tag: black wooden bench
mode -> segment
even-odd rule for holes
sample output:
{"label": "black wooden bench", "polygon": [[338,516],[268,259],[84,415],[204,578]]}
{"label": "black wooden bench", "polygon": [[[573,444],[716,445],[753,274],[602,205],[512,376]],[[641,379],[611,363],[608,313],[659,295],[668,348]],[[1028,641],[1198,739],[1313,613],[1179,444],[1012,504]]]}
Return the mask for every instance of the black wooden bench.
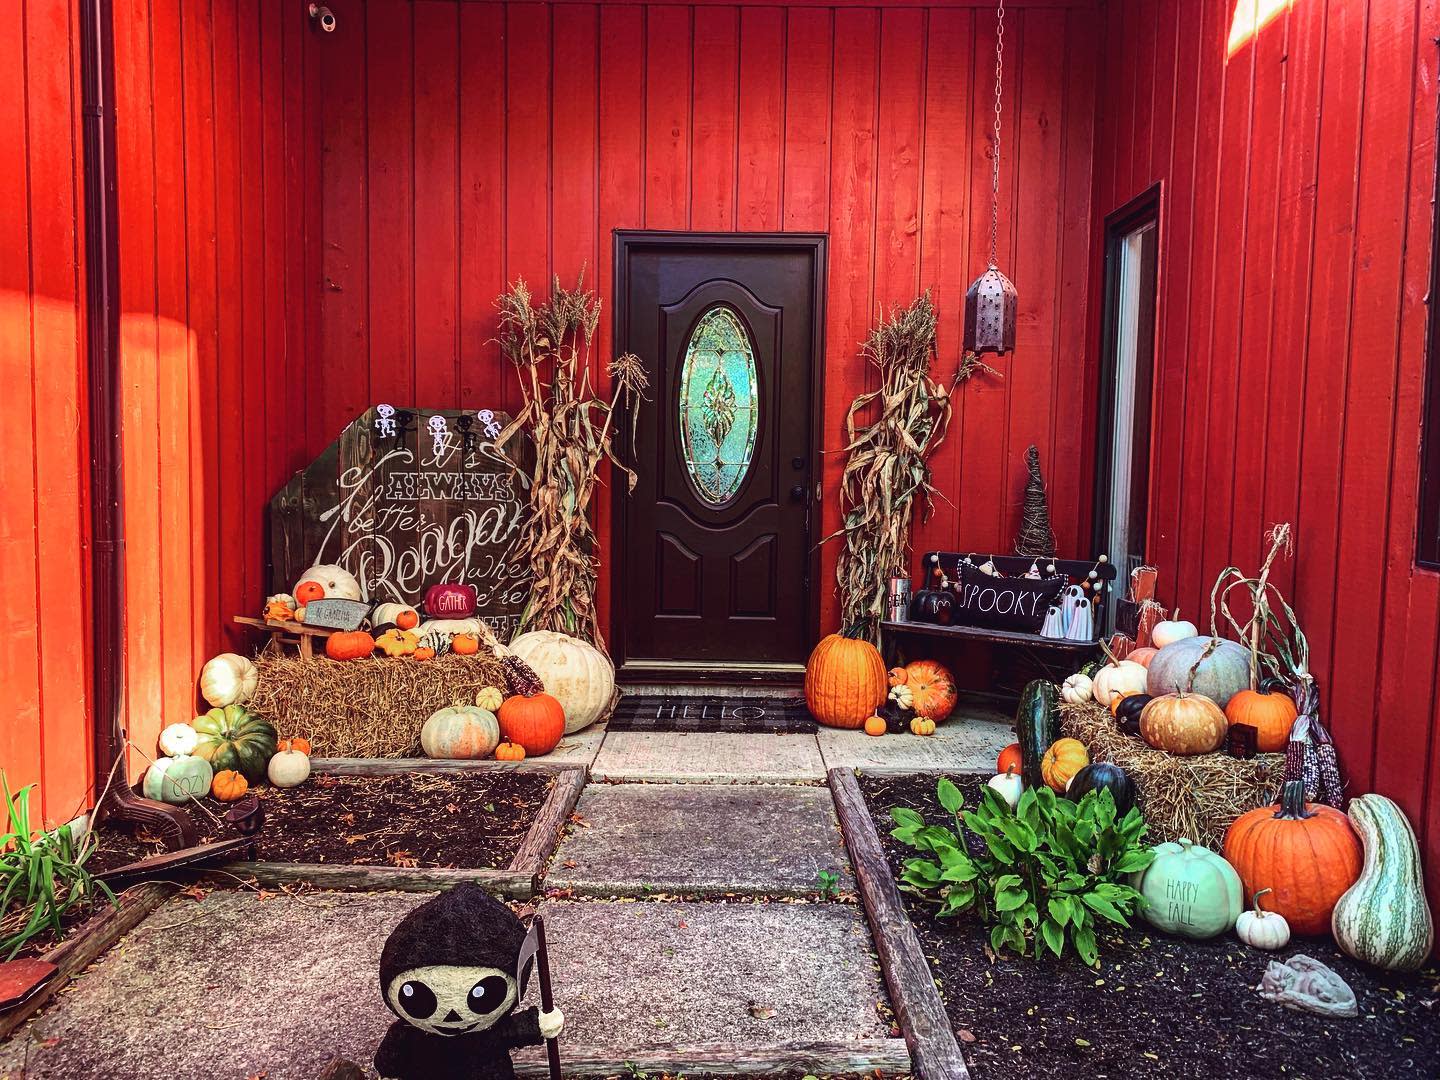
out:
{"label": "black wooden bench", "polygon": [[[1022,650],[1033,663],[1053,678],[1064,678],[1099,649],[1098,638],[1087,641],[1052,638],[1037,634],[961,625],[940,625],[921,622],[887,620],[881,623],[882,651],[888,667],[904,659],[911,650],[906,645],[918,646],[919,640],[938,639],[952,643],[971,641]],[[977,566],[990,559],[999,572],[1008,577],[1024,575],[1037,560],[1043,573],[1053,563],[1056,574],[1066,576],[1068,585],[1086,582],[1093,570],[1096,580],[1105,582],[1105,590],[1091,600],[1099,606],[1112,602],[1117,571],[1110,561],[1043,559],[972,552],[967,555]],[[924,577],[914,588],[933,587],[932,571],[937,565],[950,582],[959,580],[959,565],[968,553],[939,551],[926,553],[923,558]],[[1096,629],[1104,623],[1097,608]]]}

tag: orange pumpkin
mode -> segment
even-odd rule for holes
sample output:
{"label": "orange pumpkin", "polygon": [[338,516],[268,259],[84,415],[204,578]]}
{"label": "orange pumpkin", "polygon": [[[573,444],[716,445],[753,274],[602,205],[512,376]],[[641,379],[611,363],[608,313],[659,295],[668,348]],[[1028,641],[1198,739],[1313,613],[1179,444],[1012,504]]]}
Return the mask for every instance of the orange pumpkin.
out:
{"label": "orange pumpkin", "polygon": [[310,740],[303,737],[294,737],[280,740],[277,745],[277,752],[296,751],[309,756],[312,751]]}
{"label": "orange pumpkin", "polygon": [[503,700],[497,712],[502,737],[509,742],[519,746],[531,756],[540,756],[552,751],[564,735],[565,713],[559,700],[545,692],[528,696],[516,695]]}
{"label": "orange pumpkin", "polygon": [[1271,892],[1267,907],[1286,918],[1293,933],[1304,935],[1329,934],[1332,913],[1340,897],[1359,879],[1364,859],[1362,844],[1345,814],[1328,805],[1304,803],[1303,781],[1286,782],[1278,805],[1258,808],[1241,816],[1229,827],[1222,852],[1241,877],[1247,896],[1268,888]]}
{"label": "orange pumpkin", "polygon": [[249,785],[244,775],[234,770],[222,770],[214,775],[211,788],[212,797],[221,802],[232,802],[237,801],[247,793]]}
{"label": "orange pumpkin", "polygon": [[294,621],[295,611],[289,604],[279,600],[272,600],[265,605],[263,616],[266,620],[279,621],[283,622]]}
{"label": "orange pumpkin", "polygon": [[915,661],[906,666],[907,678],[906,683],[912,691],[913,708],[918,715],[941,722],[954,708],[957,698],[957,689],[952,675],[944,666],[932,660]]}
{"label": "orange pumpkin", "polygon": [[1132,649],[1124,658],[1138,663],[1147,668],[1151,661],[1158,651],[1155,647],[1143,646]]}
{"label": "orange pumpkin", "polygon": [[501,761],[519,761],[526,758],[526,749],[518,743],[508,742],[503,742],[495,749],[495,759]]}
{"label": "orange pumpkin", "polygon": [[1224,711],[1230,725],[1242,724],[1254,727],[1257,732],[1257,749],[1261,752],[1280,752],[1286,749],[1292,727],[1298,715],[1295,703],[1289,695],[1279,690],[1279,684],[1272,680],[1264,680],[1258,690],[1243,689],[1230,698]]}
{"label": "orange pumpkin", "polygon": [[480,648],[480,639],[476,634],[460,633],[453,636],[451,643],[451,651],[458,655],[474,655],[478,653]]}
{"label": "orange pumpkin", "polygon": [[1022,761],[1020,744],[1016,742],[1009,745],[1002,750],[997,759],[996,773],[1001,776],[1013,771],[1018,775],[1021,771]]}
{"label": "orange pumpkin", "polygon": [[1057,792],[1063,793],[1074,775],[1090,763],[1088,751],[1084,744],[1073,738],[1062,738],[1051,745],[1042,758],[1041,771],[1045,783]]}
{"label": "orange pumpkin", "polygon": [[435,655],[434,648],[427,646],[418,646],[411,655],[414,660],[426,660],[433,659]]}
{"label": "orange pumpkin", "polygon": [[370,656],[375,650],[375,640],[369,633],[362,631],[332,633],[327,640],[325,650],[328,657],[338,660],[351,660]]}
{"label": "orange pumpkin", "polygon": [[887,725],[885,720],[877,714],[866,719],[864,723],[864,730],[867,735],[874,736],[884,736],[887,732]]}
{"label": "orange pumpkin", "polygon": [[904,685],[908,680],[908,673],[905,667],[901,666],[897,666],[888,670],[887,677],[889,685],[892,688],[898,685]]}
{"label": "orange pumpkin", "polygon": [[857,637],[861,629],[857,625],[842,633],[829,634],[814,648],[807,662],[804,689],[808,709],[822,725],[845,729],[859,729],[884,701],[888,690],[888,677],[881,655],[873,644]]}
{"label": "orange pumpkin", "polygon": [[305,581],[297,585],[294,595],[298,605],[303,606],[314,600],[323,599],[326,594],[323,585],[315,581]]}
{"label": "orange pumpkin", "polygon": [[394,621],[396,626],[403,630],[411,630],[417,628],[419,621],[419,616],[417,611],[413,608],[406,608],[397,614]]}
{"label": "orange pumpkin", "polygon": [[1152,747],[1180,756],[1211,753],[1223,745],[1228,727],[1225,714],[1213,700],[1201,694],[1178,691],[1153,698],[1146,703],[1139,717],[1140,736]]}

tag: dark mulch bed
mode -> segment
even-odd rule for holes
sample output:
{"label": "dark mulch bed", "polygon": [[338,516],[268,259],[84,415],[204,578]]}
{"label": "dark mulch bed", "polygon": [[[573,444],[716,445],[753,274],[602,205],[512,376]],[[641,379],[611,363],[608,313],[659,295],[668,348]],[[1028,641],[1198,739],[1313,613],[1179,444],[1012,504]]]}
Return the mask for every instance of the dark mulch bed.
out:
{"label": "dark mulch bed", "polygon": [[[1328,940],[1301,939],[1279,954],[1282,959],[1301,951],[1333,967],[1354,989],[1362,1014],[1354,1020],[1329,1020],[1267,1003],[1253,990],[1271,955],[1243,946],[1232,934],[1199,943],[1165,935],[1142,922],[1103,941],[1099,971],[1085,967],[1069,952],[1063,959],[987,955],[988,934],[972,919],[938,922],[920,900],[906,895],[907,910],[933,966],[949,1015],[975,1077],[1111,1077],[1151,1075],[1275,1078],[1279,1075],[1327,1080],[1339,1076],[1435,1078],[1440,1060],[1440,972],[1433,967],[1413,976],[1389,974],[1355,963]],[[934,776],[866,777],[861,784],[894,870],[911,852],[890,838],[890,807],[909,806],[934,822],[949,824],[934,798]],[[968,806],[976,802],[982,777],[959,777]]]}
{"label": "dark mulch bed", "polygon": [[[260,861],[439,868],[506,868],[510,863],[553,783],[553,777],[541,772],[498,771],[404,774],[376,777],[318,775],[297,788],[279,789],[263,785],[255,790],[264,801],[265,821],[255,858]],[[109,869],[162,851],[155,838],[102,827],[91,869]],[[219,820],[228,806],[207,798],[198,802],[216,818],[193,805],[187,809],[206,842],[232,836],[231,827]]]}

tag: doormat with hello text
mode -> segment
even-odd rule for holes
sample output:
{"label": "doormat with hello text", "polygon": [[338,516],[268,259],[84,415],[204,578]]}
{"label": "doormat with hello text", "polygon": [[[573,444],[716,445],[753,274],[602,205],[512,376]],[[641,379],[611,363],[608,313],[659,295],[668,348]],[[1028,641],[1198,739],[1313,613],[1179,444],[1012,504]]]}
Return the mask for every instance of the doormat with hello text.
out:
{"label": "doormat with hello text", "polygon": [[652,732],[701,732],[787,734],[813,734],[818,726],[801,698],[662,696],[623,696],[607,726],[609,731]]}

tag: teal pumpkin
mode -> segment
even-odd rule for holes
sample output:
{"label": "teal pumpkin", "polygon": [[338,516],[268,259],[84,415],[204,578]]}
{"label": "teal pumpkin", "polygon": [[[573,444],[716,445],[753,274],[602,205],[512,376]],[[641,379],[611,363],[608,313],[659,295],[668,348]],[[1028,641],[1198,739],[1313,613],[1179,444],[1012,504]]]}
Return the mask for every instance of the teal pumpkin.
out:
{"label": "teal pumpkin", "polygon": [[1132,880],[1132,885],[1141,892],[1146,902],[1141,912],[1151,924],[1164,931],[1198,940],[1214,937],[1229,931],[1244,908],[1243,890],[1239,874],[1221,855],[1182,837],[1178,842],[1161,843],[1152,848],[1155,857],[1151,865]]}
{"label": "teal pumpkin", "polygon": [[146,771],[142,781],[142,795],[149,799],[174,804],[181,804],[193,798],[208,794],[213,778],[213,769],[206,759],[191,755],[179,755],[174,757],[157,759]]}
{"label": "teal pumpkin", "polygon": [[[1250,685],[1250,653],[1236,642],[1204,636],[1197,636],[1180,640],[1164,647],[1153,656],[1147,669],[1146,690],[1153,697],[1184,691],[1202,695],[1211,699],[1223,710],[1232,696]],[[1202,655],[1213,640],[1218,643],[1213,652],[1202,660]],[[1189,683],[1194,669],[1193,686]]]}
{"label": "teal pumpkin", "polygon": [[245,709],[244,705],[235,704],[212,709],[192,722],[199,736],[194,755],[208,761],[215,772],[233,770],[243,774],[252,785],[265,778],[268,762],[276,750],[277,732],[271,724]]}
{"label": "teal pumpkin", "polygon": [[1364,794],[1351,800],[1346,811],[1364,847],[1364,866],[1356,883],[1339,898],[1332,915],[1332,931],[1338,945],[1352,957],[1388,970],[1415,971],[1424,965],[1434,944],[1434,933],[1423,882],[1420,850],[1408,818],[1395,802],[1379,794]]}

